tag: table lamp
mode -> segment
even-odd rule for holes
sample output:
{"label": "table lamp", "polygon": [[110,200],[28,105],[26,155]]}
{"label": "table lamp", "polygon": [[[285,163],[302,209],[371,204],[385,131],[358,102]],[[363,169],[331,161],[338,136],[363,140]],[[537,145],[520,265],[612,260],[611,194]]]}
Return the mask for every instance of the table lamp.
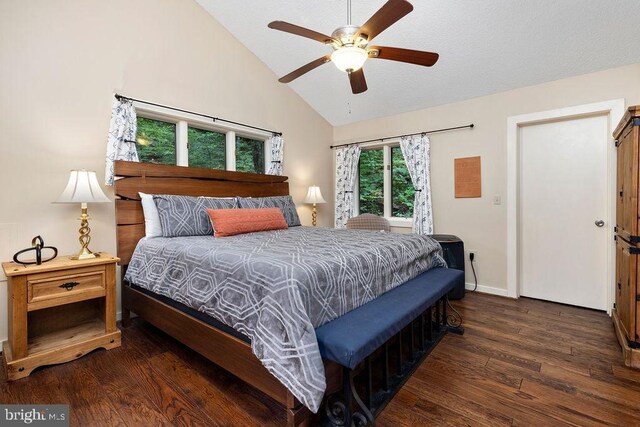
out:
{"label": "table lamp", "polygon": [[81,223],[79,231],[80,235],[79,239],[81,246],[81,251],[71,259],[78,260],[95,258],[99,255],[94,254],[88,247],[91,240],[90,235],[90,229],[88,223],[89,216],[87,212],[87,203],[105,203],[111,201],[103,192],[99,184],[94,171],[80,170],[72,170],[66,187],[62,193],[54,203],[81,203],[81,214],[80,218]]}
{"label": "table lamp", "polygon": [[312,225],[315,226],[317,225],[317,215],[316,204],[321,203],[327,203],[322,196],[319,186],[310,186],[305,200],[305,203],[313,204],[312,219]]}

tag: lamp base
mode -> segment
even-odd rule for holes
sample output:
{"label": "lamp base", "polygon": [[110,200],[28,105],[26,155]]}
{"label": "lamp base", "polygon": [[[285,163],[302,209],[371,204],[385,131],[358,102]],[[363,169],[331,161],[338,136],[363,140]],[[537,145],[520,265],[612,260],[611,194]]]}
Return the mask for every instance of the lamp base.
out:
{"label": "lamp base", "polygon": [[80,218],[81,224],[79,231],[80,234],[79,241],[81,245],[81,249],[78,254],[71,257],[72,260],[78,260],[93,259],[99,257],[99,255],[92,252],[88,247],[91,240],[90,234],[90,230],[88,222],[89,217],[86,203],[82,203],[81,210],[81,214]]}
{"label": "lamp base", "polygon": [[316,205],[314,202],[313,206],[312,215],[312,226],[317,226],[317,214]]}
{"label": "lamp base", "polygon": [[100,257],[100,253],[94,253],[87,248],[82,248],[80,252],[77,254],[71,257],[72,260],[79,260],[92,259]]}

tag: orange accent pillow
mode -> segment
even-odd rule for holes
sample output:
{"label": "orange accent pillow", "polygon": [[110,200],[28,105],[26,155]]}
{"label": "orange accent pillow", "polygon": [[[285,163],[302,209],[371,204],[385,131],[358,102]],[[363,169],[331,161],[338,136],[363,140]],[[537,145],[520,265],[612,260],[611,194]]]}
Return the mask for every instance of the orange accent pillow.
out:
{"label": "orange accent pillow", "polygon": [[288,227],[287,223],[280,208],[245,208],[241,209],[206,209],[210,218],[214,232],[214,237],[224,237],[253,232],[270,230],[287,229]]}

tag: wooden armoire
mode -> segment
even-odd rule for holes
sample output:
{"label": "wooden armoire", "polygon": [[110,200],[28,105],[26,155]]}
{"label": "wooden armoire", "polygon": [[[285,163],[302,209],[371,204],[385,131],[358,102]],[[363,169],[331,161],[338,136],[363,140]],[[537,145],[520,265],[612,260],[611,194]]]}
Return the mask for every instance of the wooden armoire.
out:
{"label": "wooden armoire", "polygon": [[613,135],[616,141],[617,153],[617,193],[616,216],[616,293],[613,319],[618,339],[622,347],[625,365],[640,368],[640,287],[638,283],[640,276],[640,213],[639,209],[640,195],[639,181],[640,177],[640,105],[628,109]]}

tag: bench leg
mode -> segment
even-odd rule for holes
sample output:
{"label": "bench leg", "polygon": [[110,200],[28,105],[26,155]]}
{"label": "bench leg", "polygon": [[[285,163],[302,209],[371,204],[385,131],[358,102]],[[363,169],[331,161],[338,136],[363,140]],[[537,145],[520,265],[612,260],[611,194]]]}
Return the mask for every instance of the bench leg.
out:
{"label": "bench leg", "polygon": [[397,361],[396,366],[397,364],[397,375],[402,375],[403,356],[403,352],[402,331],[400,331],[397,336]]}
{"label": "bench leg", "polygon": [[[328,420],[328,425],[334,427],[366,427],[375,425],[375,419],[368,407],[364,404],[356,390],[354,383],[354,374],[352,370],[345,367],[343,371],[343,387],[341,399],[335,399],[329,398],[326,403],[326,413]],[[354,402],[356,409],[354,412]]]}
{"label": "bench leg", "polygon": [[389,390],[389,346],[387,341],[384,346],[384,362],[383,383],[383,390],[386,392],[390,391]]}
{"label": "bench leg", "polygon": [[[443,298],[443,317],[442,322],[445,328],[450,332],[460,335],[464,335],[464,328],[462,325],[462,316],[451,306],[449,302],[448,295]],[[447,306],[451,307],[453,314],[447,316]]]}
{"label": "bench leg", "polygon": [[414,330],[415,322],[413,321],[412,321],[409,326],[410,337],[409,344],[409,361],[411,362],[415,361],[414,360],[415,343]]}
{"label": "bench leg", "polygon": [[[367,406],[363,402],[357,392],[354,383],[354,379],[353,370],[346,368],[344,368],[343,376],[345,389],[345,400],[352,405],[351,397],[358,407],[358,408],[354,413],[349,410],[346,411],[350,415],[345,419],[350,421],[344,425],[349,426],[354,425],[358,427],[371,426],[375,426],[375,418]],[[349,409],[353,406],[349,406],[347,408]]]}
{"label": "bench leg", "polygon": [[365,361],[366,377],[366,395],[365,397],[366,401],[366,405],[368,408],[371,407],[373,399],[373,375],[372,368],[371,357],[367,357]]}
{"label": "bench leg", "polygon": [[418,327],[419,331],[419,347],[420,351],[425,351],[425,340],[424,327],[425,329],[424,322],[424,317],[422,314],[419,318],[419,323]]}
{"label": "bench leg", "polygon": [[447,308],[448,300],[445,294],[445,297],[442,298],[442,308],[443,306],[442,313],[442,325],[446,325],[448,324],[447,317]]}

